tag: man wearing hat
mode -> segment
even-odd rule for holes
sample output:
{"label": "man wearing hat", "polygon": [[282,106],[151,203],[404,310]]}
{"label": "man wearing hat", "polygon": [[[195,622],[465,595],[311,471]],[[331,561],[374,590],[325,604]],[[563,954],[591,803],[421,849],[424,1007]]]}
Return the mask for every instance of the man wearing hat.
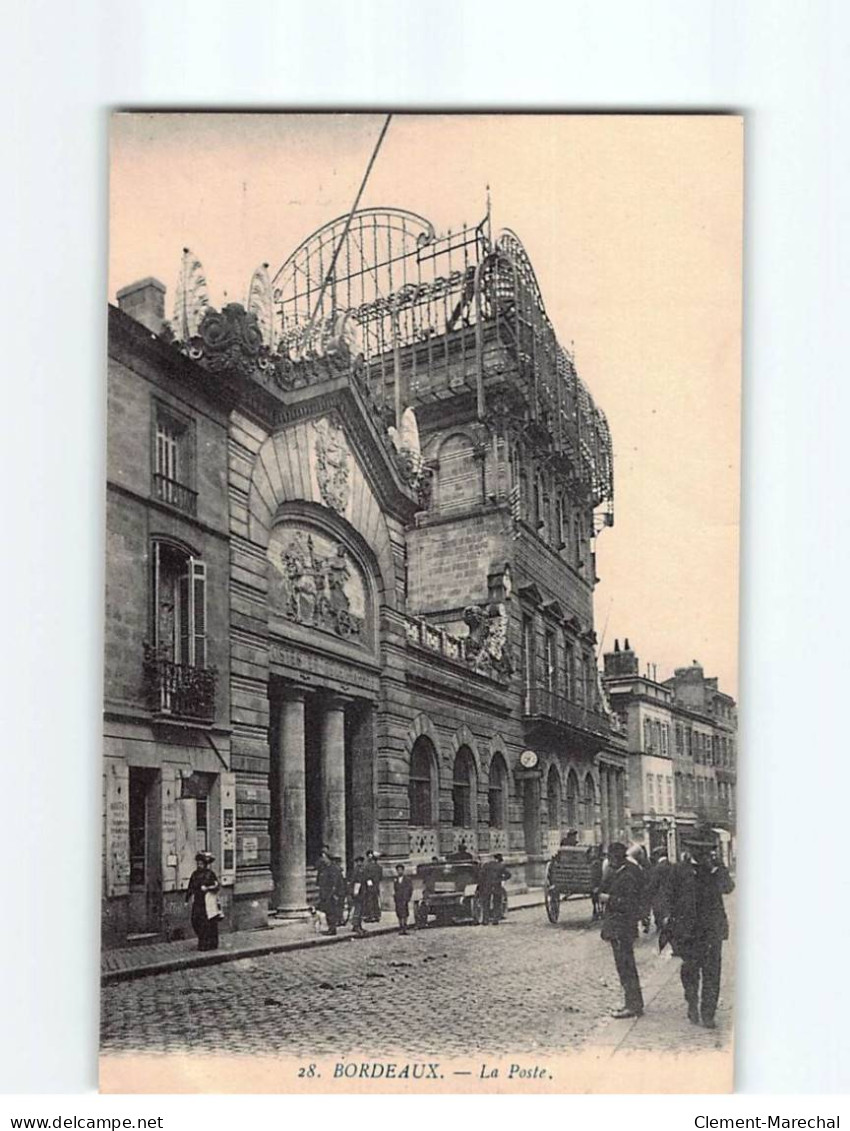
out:
{"label": "man wearing hat", "polygon": [[683,844],[688,858],[677,866],[671,892],[671,912],[667,927],[659,941],[662,948],[669,936],[674,953],[683,958],[681,977],[690,1021],[710,1029],[716,1028],[715,1016],[720,987],[722,944],[730,935],[723,897],[734,890],[734,884],[726,868],[719,860],[716,835],[712,829],[698,826]]}
{"label": "man wearing hat", "polygon": [[191,922],[198,939],[198,950],[205,951],[219,949],[219,920],[221,916],[217,899],[208,900],[207,895],[214,897],[219,889],[218,879],[211,867],[214,857],[210,852],[198,852],[195,858],[197,867],[190,877],[185,899],[186,904],[192,899]]}
{"label": "man wearing hat", "polygon": [[616,967],[624,994],[624,1006],[611,1013],[616,1018],[640,1017],[644,1011],[644,1003],[634,955],[634,941],[638,935],[637,924],[643,909],[644,887],[641,869],[627,860],[627,850],[624,844],[616,842],[608,847],[609,874],[603,884],[603,893],[607,892],[601,938],[611,943]]}
{"label": "man wearing hat", "polygon": [[345,880],[341,865],[343,860],[338,856],[331,856],[328,851],[326,860],[318,874],[318,890],[319,894],[318,909],[324,912],[327,919],[327,935],[336,935],[338,927],[342,920],[346,888]]}

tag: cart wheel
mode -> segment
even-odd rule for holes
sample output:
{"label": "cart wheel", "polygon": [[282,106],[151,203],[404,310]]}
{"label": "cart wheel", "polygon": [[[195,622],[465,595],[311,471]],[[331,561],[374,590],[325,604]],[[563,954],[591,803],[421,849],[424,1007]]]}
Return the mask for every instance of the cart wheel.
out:
{"label": "cart wheel", "polygon": [[550,922],[554,924],[558,921],[560,910],[560,894],[557,888],[551,887],[547,889],[545,899],[547,915]]}
{"label": "cart wheel", "polygon": [[414,904],[414,921],[417,929],[421,929],[427,926],[428,918],[428,914],[427,909],[421,901]]}
{"label": "cart wheel", "polygon": [[472,897],[471,906],[471,916],[473,921],[476,925],[480,925],[483,919],[483,908],[480,896],[476,895]]}

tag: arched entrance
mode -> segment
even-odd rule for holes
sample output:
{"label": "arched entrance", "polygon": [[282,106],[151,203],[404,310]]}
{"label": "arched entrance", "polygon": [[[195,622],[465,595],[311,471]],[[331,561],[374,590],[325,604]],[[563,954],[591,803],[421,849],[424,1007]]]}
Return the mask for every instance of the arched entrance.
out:
{"label": "arched entrance", "polygon": [[548,843],[549,852],[554,853],[558,849],[561,838],[561,778],[557,767],[553,764],[549,769],[547,776]]}

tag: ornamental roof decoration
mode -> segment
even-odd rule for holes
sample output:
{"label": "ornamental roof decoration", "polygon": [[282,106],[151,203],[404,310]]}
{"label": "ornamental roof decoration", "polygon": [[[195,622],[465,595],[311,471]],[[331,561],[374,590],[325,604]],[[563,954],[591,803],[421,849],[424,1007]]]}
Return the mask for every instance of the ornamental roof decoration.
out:
{"label": "ornamental roof decoration", "polygon": [[246,307],[249,315],[255,314],[264,345],[273,353],[277,345],[277,336],[271,280],[268,272],[269,264],[264,263],[254,271],[249,283]]}
{"label": "ornamental roof decoration", "polygon": [[206,278],[201,261],[188,249],[184,247],[175,295],[174,313],[171,325],[171,333],[180,341],[187,342],[197,334],[203,317],[209,306],[209,298]]}
{"label": "ornamental roof decoration", "polygon": [[[369,208],[334,219],[303,240],[276,271],[264,264],[252,274],[245,306],[230,302],[220,313],[210,308],[203,268],[192,252],[184,251],[171,334],[186,353],[210,368],[232,368],[283,394],[345,376],[359,388],[409,484],[424,484],[427,475],[407,411],[435,398],[428,377],[431,365],[442,366],[445,381],[450,349],[461,349],[475,371],[478,419],[507,438],[540,449],[596,510],[595,528],[610,524],[613,514],[613,461],[609,424],[576,371],[574,355],[557,341],[530,258],[516,233],[507,228],[492,237],[489,214],[479,224],[438,235],[431,223],[417,214],[397,208]],[[471,389],[464,379],[460,393]]]}

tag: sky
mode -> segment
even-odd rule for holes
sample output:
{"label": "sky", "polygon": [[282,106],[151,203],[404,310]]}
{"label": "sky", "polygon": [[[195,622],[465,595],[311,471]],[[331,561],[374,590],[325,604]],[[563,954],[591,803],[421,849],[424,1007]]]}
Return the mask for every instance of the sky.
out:
{"label": "sky", "polygon": [[[642,664],[655,664],[659,680],[696,659],[730,693],[737,696],[742,187],[743,127],[740,118],[713,116],[394,115],[359,207],[396,206],[425,215],[440,232],[482,219],[489,186],[494,234],[504,226],[517,232],[531,258],[549,315],[561,344],[574,347],[577,369],[612,427],[616,521],[597,540],[596,629],[604,652],[627,636]],[[275,271],[303,239],[330,219],[349,212],[384,120],[384,114],[195,114],[115,114],[111,128],[109,297],[134,280],[153,275],[167,285],[166,312],[170,310],[183,247],[190,247],[204,264],[212,304],[245,300],[251,272],[264,261]]]}

